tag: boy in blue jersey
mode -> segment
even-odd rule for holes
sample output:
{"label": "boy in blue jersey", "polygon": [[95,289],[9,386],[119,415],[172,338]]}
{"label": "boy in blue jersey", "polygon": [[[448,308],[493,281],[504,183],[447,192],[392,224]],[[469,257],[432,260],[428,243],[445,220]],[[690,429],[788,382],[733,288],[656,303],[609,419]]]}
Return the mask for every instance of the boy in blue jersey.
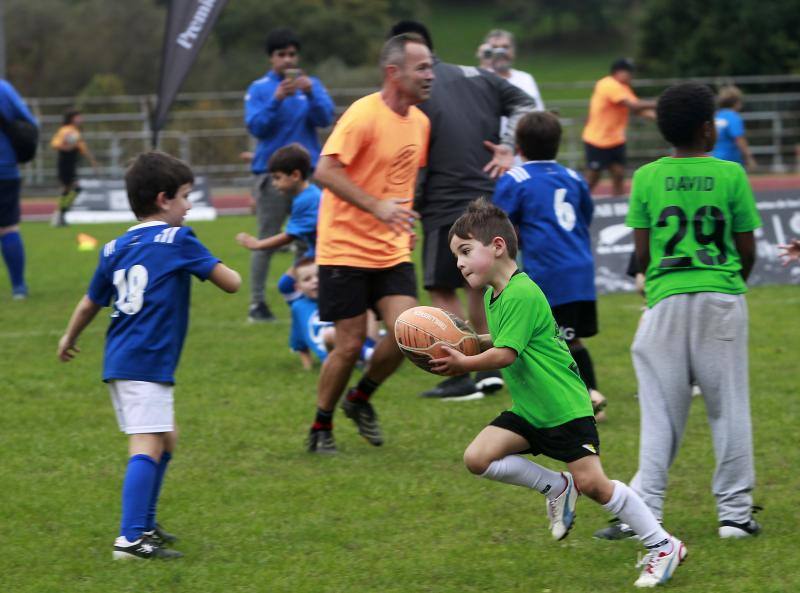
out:
{"label": "boy in blue jersey", "polygon": [[[318,268],[313,258],[303,257],[295,263],[292,270],[281,278],[278,283],[278,288],[291,309],[292,325],[289,340],[290,348],[300,356],[304,370],[311,370],[313,364],[311,352],[322,362],[326,359],[328,354],[335,347],[335,329],[333,323],[320,321],[319,317],[318,294]],[[362,347],[359,363],[364,364],[369,361],[376,346],[377,330],[377,321],[373,319],[368,325],[368,334]]]}
{"label": "boy in blue jersey", "polygon": [[182,554],[165,546],[176,539],[156,524],[156,508],[163,479],[177,440],[173,408],[174,375],[188,326],[191,276],[210,281],[226,292],[237,292],[241,282],[239,274],[223,264],[200,243],[191,228],[181,226],[191,206],[188,196],[195,178],[186,164],[164,153],[154,151],[139,155],[128,169],[125,178],[130,206],[140,222],[118,238],[105,245],[87,293],[78,304],[58,345],[58,357],[66,363],[80,351],[76,344],[78,337],[104,306],[112,305],[111,321],[106,336],[103,379],[109,386],[120,429],[129,435],[129,459],[122,489],[122,515],[120,532],[113,549],[113,559],[177,558]]}
{"label": "boy in blue jersey", "polygon": [[247,233],[241,232],[235,237],[241,245],[251,250],[264,250],[278,248],[289,244],[296,239],[307,245],[308,251],[303,255],[313,258],[316,241],[316,231],[320,197],[321,193],[319,188],[308,181],[311,171],[311,159],[307,150],[296,143],[278,149],[270,159],[268,166],[274,188],[292,201],[291,213],[285,231],[260,240]]}
{"label": "boy in blue jersey", "polygon": [[754,170],[757,165],[745,136],[745,129],[743,120],[739,113],[742,108],[742,92],[736,86],[729,86],[721,88],[717,98],[718,110],[713,117],[717,134],[717,138],[711,156],[724,160],[736,162],[742,165],[749,171]]}
{"label": "boy in blue jersey", "polygon": [[589,230],[593,212],[593,205],[587,184],[578,173],[555,162],[562,131],[558,117],[549,112],[534,112],[525,115],[518,124],[516,131],[517,148],[527,162],[510,170],[498,180],[492,201],[507,213],[518,232],[524,270],[545,293],[561,332],[578,367],[580,375],[590,392],[595,413],[601,421],[606,400],[598,391],[592,360],[581,339],[597,334],[597,319],[594,265]]}

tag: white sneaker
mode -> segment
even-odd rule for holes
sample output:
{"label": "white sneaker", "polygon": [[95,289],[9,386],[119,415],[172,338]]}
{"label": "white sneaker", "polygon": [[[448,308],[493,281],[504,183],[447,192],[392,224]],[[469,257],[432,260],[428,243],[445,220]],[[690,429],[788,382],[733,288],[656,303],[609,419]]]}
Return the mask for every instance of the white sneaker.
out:
{"label": "white sneaker", "polygon": [[732,521],[721,521],[719,529],[719,538],[744,538],[756,536],[760,533],[761,527],[759,523],[752,518],[747,523],[736,523]]}
{"label": "white sneaker", "polygon": [[562,540],[567,536],[574,523],[576,515],[575,510],[577,500],[579,493],[576,489],[572,475],[568,472],[562,472],[561,474],[567,482],[565,489],[559,496],[554,499],[547,499],[546,504],[547,515],[550,521],[550,530],[552,535],[555,540]]}
{"label": "white sneaker", "polygon": [[688,554],[686,547],[681,541],[674,537],[670,537],[672,548],[669,553],[657,550],[650,550],[639,562],[636,566],[643,566],[642,572],[634,585],[640,588],[651,588],[667,582],[672,576],[677,567],[681,564]]}

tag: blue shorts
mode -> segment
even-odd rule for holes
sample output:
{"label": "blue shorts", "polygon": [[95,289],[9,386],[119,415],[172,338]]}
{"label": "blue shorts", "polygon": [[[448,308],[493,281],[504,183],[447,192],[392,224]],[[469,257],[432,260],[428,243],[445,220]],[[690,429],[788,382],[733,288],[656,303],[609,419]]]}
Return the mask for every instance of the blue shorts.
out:
{"label": "blue shorts", "polygon": [[18,224],[20,220],[20,201],[21,179],[0,179],[0,228],[13,226]]}

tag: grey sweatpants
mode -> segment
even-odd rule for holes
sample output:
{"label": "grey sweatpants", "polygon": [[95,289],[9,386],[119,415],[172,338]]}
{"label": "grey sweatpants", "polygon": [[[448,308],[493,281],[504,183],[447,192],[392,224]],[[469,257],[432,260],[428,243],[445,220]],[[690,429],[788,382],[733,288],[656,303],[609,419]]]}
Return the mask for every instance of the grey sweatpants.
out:
{"label": "grey sweatpants", "polygon": [[[256,215],[258,227],[258,238],[265,238],[279,233],[291,210],[293,200],[275,189],[271,182],[268,173],[255,176],[253,190],[253,196],[256,202]],[[275,250],[257,250],[252,252],[250,272],[251,304],[265,302],[265,285],[268,275],[271,257]]]}
{"label": "grey sweatpants", "polygon": [[661,521],[669,468],[676,457],[688,417],[691,401],[691,381],[695,381],[702,391],[713,439],[716,463],[712,484],[720,521],[747,522],[751,516],[752,492],[755,482],[749,397],[748,356],[748,314],[744,296],[710,292],[702,292],[669,296],[644,313],[632,346],[633,361],[638,383],[641,414],[639,468],[630,484]]}

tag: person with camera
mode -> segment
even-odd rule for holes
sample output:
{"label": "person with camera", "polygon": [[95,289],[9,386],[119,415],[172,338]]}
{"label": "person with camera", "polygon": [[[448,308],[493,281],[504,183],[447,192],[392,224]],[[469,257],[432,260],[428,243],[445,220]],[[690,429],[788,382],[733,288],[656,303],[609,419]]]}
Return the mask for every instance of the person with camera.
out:
{"label": "person with camera", "polygon": [[536,81],[531,74],[512,68],[516,53],[515,41],[512,32],[500,29],[493,29],[486,36],[479,49],[479,59],[480,67],[488,69],[529,95],[536,101],[537,109],[541,111],[546,109]]}
{"label": "person with camera", "polygon": [[14,87],[4,79],[0,79],[0,247],[10,278],[13,298],[17,300],[25,299],[29,292],[24,278],[25,260],[24,246],[19,230],[21,181],[18,162],[26,159],[20,157],[12,135],[14,122],[20,120],[36,127],[37,122]]}
{"label": "person with camera", "polygon": [[[253,195],[256,201],[256,214],[258,225],[258,237],[263,238],[277,234],[291,211],[291,199],[277,191],[271,183],[267,163],[274,152],[280,148],[293,143],[301,144],[311,154],[312,168],[316,167],[321,148],[316,129],[330,126],[333,120],[334,105],[326,89],[317,78],[306,74],[298,67],[301,45],[299,38],[289,28],[272,30],[267,36],[266,51],[269,57],[270,69],[264,76],[251,84],[245,96],[245,122],[249,131],[258,141],[251,163],[251,169],[255,177]],[[248,318],[251,322],[271,321],[275,319],[265,300],[265,285],[273,250],[259,250],[252,253],[250,274],[251,296]]]}

